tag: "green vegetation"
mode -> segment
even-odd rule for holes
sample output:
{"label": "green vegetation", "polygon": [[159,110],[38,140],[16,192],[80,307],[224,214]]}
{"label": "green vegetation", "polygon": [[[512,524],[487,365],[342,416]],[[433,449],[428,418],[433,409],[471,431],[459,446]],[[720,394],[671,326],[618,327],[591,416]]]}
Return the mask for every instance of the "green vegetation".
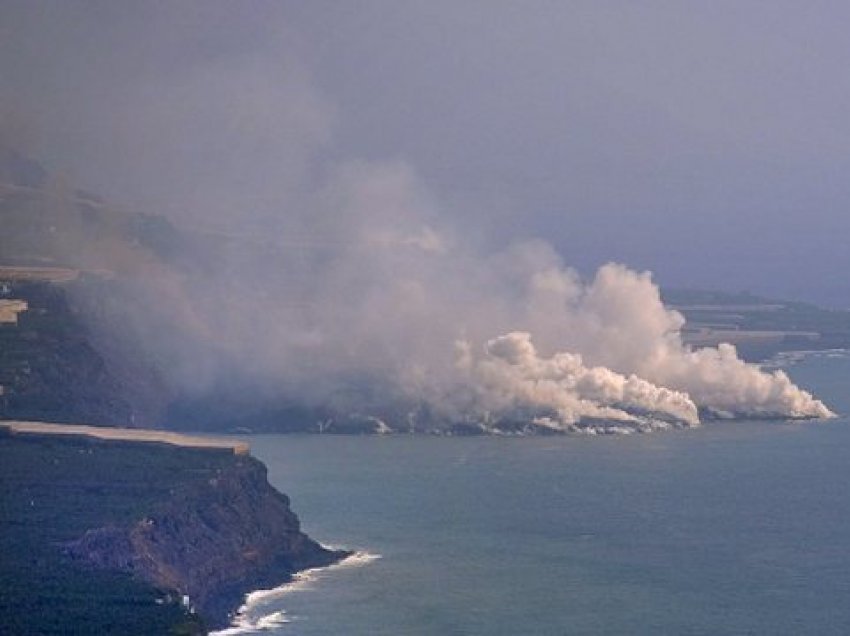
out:
{"label": "green vegetation", "polygon": [[90,440],[0,436],[0,562],[0,632],[8,634],[133,634],[204,633],[199,617],[187,614],[176,598],[128,575],[89,568],[73,561],[63,553],[62,544],[80,537],[87,529],[127,523],[143,518],[157,502],[165,500],[174,489],[193,481],[209,480],[217,471],[234,461],[233,453],[144,444],[95,442]]}

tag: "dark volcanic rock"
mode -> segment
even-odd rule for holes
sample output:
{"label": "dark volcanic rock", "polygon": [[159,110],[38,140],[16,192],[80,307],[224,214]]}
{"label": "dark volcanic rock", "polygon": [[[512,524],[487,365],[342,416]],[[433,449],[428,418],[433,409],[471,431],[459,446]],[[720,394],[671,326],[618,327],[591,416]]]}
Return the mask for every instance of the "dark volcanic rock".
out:
{"label": "dark volcanic rock", "polygon": [[333,564],[350,553],[326,549],[301,532],[298,517],[290,510],[288,498],[271,487],[266,478],[266,467],[251,457],[240,457],[230,466],[219,470],[216,477],[175,490],[170,498],[145,517],[127,527],[110,526],[91,530],[66,548],[71,555],[97,567],[130,572],[159,587],[189,596],[194,607],[212,626],[223,626],[249,590],[284,584],[296,571]]}

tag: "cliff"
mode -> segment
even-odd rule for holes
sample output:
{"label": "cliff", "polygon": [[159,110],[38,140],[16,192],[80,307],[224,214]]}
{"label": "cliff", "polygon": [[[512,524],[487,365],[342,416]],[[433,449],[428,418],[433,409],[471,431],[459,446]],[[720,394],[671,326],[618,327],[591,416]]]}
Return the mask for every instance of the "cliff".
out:
{"label": "cliff", "polygon": [[[200,634],[210,627],[224,626],[249,590],[282,584],[300,569],[327,565],[347,555],[343,552],[326,550],[303,533],[287,498],[267,482],[265,466],[251,456],[235,454],[233,449],[184,447],[172,444],[99,440],[83,436],[12,434],[0,426],[0,592],[0,611],[7,633],[48,634],[85,633],[99,634],[174,633]],[[189,613],[180,600],[187,594],[196,613]]]}
{"label": "cliff", "polygon": [[345,552],[327,550],[301,532],[298,517],[291,511],[289,499],[268,485],[265,466],[253,458],[243,456],[226,468],[218,469],[214,477],[178,488],[171,497],[142,518],[127,526],[108,526],[87,531],[81,538],[66,545],[69,554],[97,567],[126,571],[156,586],[188,596],[191,604],[210,625],[218,627],[225,625],[247,591],[280,585],[301,569],[330,565],[346,556]]}

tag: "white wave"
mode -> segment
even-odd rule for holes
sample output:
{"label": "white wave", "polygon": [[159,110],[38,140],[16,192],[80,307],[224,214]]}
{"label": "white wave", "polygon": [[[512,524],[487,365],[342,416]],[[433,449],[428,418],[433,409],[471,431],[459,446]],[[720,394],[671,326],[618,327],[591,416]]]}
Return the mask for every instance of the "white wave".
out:
{"label": "white wave", "polygon": [[357,551],[339,562],[332,565],[327,568],[323,570],[331,570],[362,566],[382,558],[382,555],[363,551]]}
{"label": "white wave", "polygon": [[[362,551],[357,551],[342,560],[329,566],[304,570],[293,575],[290,581],[274,588],[254,590],[246,595],[243,603],[238,609],[230,627],[214,632],[210,632],[210,636],[234,636],[240,634],[249,634],[266,631],[290,622],[284,610],[279,610],[266,614],[261,613],[264,607],[293,592],[311,589],[310,584],[318,579],[324,573],[336,570],[362,566],[381,558],[383,555]],[[324,545],[327,549],[338,550],[345,548]]]}
{"label": "white wave", "polygon": [[268,631],[290,622],[284,610],[278,610],[266,615],[262,615],[256,618],[251,618],[247,616],[237,616],[234,620],[234,624],[230,627],[214,632],[210,632],[210,636],[233,636]]}

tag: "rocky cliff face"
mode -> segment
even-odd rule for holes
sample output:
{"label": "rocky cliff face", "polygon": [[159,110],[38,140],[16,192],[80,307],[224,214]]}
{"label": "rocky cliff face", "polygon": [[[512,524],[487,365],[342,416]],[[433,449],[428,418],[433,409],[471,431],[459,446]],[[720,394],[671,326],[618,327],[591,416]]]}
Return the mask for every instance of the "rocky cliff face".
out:
{"label": "rocky cliff face", "polygon": [[192,604],[211,626],[224,626],[248,590],[281,585],[299,570],[328,565],[347,556],[347,552],[327,550],[301,532],[298,517],[290,510],[288,498],[269,485],[264,464],[250,457],[239,457],[229,466],[218,470],[214,477],[173,490],[171,497],[145,516],[129,526],[111,526],[90,530],[66,547],[72,556],[97,567],[129,572],[161,588],[189,596]]}

